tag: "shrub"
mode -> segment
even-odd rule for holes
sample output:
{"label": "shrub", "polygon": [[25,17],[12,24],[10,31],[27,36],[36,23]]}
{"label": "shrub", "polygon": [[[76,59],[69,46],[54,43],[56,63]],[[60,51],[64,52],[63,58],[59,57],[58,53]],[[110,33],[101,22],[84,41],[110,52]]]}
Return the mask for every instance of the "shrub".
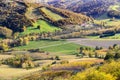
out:
{"label": "shrub", "polygon": [[9,47],[8,45],[4,43],[0,43],[0,51],[8,51]]}
{"label": "shrub", "polygon": [[79,73],[72,77],[70,80],[116,80],[116,77],[113,77],[112,75],[104,73],[105,72],[96,71],[98,70],[90,69],[92,70],[87,70],[81,73]]}
{"label": "shrub", "polygon": [[25,37],[23,40],[23,44],[26,45],[30,44],[29,43],[29,41],[28,37]]}
{"label": "shrub", "polygon": [[39,26],[38,24],[37,29],[39,29],[40,31],[41,28],[40,24]]}
{"label": "shrub", "polygon": [[62,70],[66,70],[75,71],[79,71],[84,70],[91,67],[91,66],[95,64],[95,62],[91,62],[88,61],[84,62],[71,62],[62,64],[58,64],[54,66],[51,66],[50,69],[53,70],[59,70],[57,71]]}
{"label": "shrub", "polygon": [[114,54],[110,53],[107,53],[104,59],[105,60],[114,59]]}
{"label": "shrub", "polygon": [[59,63],[61,64],[66,64],[70,62],[66,60],[65,60],[64,60]]}
{"label": "shrub", "polygon": [[16,56],[12,58],[6,59],[4,62],[4,64],[10,65],[17,68],[22,68],[27,69],[35,67],[35,65],[32,60],[32,58],[28,55],[19,55],[17,56]]}
{"label": "shrub", "polygon": [[69,80],[66,78],[68,78],[72,75],[72,71],[46,71],[41,73],[40,72],[38,73],[39,72],[32,74],[34,75],[31,75],[21,80]]}
{"label": "shrub", "polygon": [[[68,78],[72,75],[72,71],[48,71],[43,73],[42,73],[40,78],[38,79],[43,80],[41,79],[48,80],[53,80],[58,77],[62,77],[64,80],[64,78]],[[43,79],[46,78],[48,79]]]}
{"label": "shrub", "polygon": [[56,61],[57,60],[60,60],[60,57],[59,56],[55,56]]}
{"label": "shrub", "polygon": [[[118,78],[116,79],[119,80],[120,80],[120,61],[112,61],[111,63],[107,63],[100,67],[99,70],[100,71],[104,72],[108,74],[110,74]],[[109,80],[109,79],[108,78],[108,80]]]}
{"label": "shrub", "polygon": [[119,59],[120,57],[120,52],[119,52],[117,53],[116,53],[114,57],[115,59]]}

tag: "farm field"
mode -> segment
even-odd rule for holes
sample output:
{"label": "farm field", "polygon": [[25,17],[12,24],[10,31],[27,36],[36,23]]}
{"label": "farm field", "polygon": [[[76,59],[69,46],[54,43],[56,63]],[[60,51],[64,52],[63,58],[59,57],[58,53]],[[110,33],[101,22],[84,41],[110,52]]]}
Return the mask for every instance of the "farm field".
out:
{"label": "farm field", "polygon": [[[51,24],[43,20],[38,20],[37,22],[33,23],[33,26],[29,27],[28,27],[26,31],[21,33],[21,35],[27,35],[25,34],[35,33],[48,32],[54,32],[56,30],[62,30],[56,26],[54,26]],[[37,26],[40,26],[40,29],[37,29]]]}
{"label": "farm field", "polygon": [[85,46],[94,47],[94,49],[97,45],[99,47],[108,48],[110,46],[114,45],[115,44],[119,44],[120,46],[120,40],[108,39],[85,39],[79,38],[75,38],[73,39],[67,39],[67,41],[81,45]]}
{"label": "farm field", "polygon": [[75,50],[81,46],[78,44],[73,43],[69,42],[63,40],[62,42],[62,40],[58,41],[42,40],[39,40],[41,41],[32,41],[26,46],[22,46],[16,47],[13,49],[22,50],[34,49],[38,48],[44,51],[45,51],[58,54],[73,54],[77,51]]}

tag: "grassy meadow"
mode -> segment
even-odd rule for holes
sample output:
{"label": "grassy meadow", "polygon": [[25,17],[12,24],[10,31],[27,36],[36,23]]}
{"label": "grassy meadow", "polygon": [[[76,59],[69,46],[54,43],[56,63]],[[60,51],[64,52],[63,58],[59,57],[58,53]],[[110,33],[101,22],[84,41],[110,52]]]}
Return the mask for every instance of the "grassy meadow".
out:
{"label": "grassy meadow", "polygon": [[65,19],[63,17],[59,15],[48,9],[44,7],[40,9],[42,10],[42,11],[53,19],[53,20],[58,21],[56,20]]}
{"label": "grassy meadow", "polygon": [[20,77],[25,76],[27,75],[35,72],[41,70],[41,67],[40,67],[33,69],[28,70],[19,68],[14,68],[7,65],[3,65],[1,66],[0,67],[0,80],[19,80],[16,78]]}
{"label": "grassy meadow", "polygon": [[115,21],[111,21],[111,19],[105,19],[101,20],[95,20],[94,22],[98,24],[102,23],[100,22],[105,22],[105,26],[119,26],[120,24],[120,20],[118,19],[113,20]]}
{"label": "grassy meadow", "polygon": [[[38,20],[37,22],[33,23],[33,26],[32,27],[28,27],[26,31],[21,33],[21,35],[27,35],[25,34],[35,33],[48,32],[54,32],[56,30],[62,30],[56,26],[54,26],[51,24],[43,20]],[[40,29],[37,29],[37,26],[40,26]]]}
{"label": "grassy meadow", "polygon": [[108,10],[113,10],[118,11],[118,10],[120,7],[120,5],[117,4],[115,5],[110,6]]}
{"label": "grassy meadow", "polygon": [[15,47],[15,49],[20,50],[36,49],[37,48],[41,49],[41,50],[53,53],[69,54],[74,54],[76,51],[78,47],[79,49],[80,45],[74,43],[70,43],[66,41],[61,41],[63,40],[59,41],[55,41],[45,40],[41,40],[39,41],[31,41],[28,45],[24,46]]}

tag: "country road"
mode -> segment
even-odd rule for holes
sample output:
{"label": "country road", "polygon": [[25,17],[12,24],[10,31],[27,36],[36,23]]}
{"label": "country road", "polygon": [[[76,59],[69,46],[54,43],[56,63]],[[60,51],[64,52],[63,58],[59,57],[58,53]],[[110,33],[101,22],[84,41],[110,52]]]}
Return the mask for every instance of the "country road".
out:
{"label": "country road", "polygon": [[72,39],[67,39],[67,41],[78,44],[86,46],[93,47],[95,48],[96,46],[100,47],[109,48],[107,47],[111,46],[115,44],[119,44],[120,46],[120,40],[110,39],[92,39],[78,38],[74,38]]}

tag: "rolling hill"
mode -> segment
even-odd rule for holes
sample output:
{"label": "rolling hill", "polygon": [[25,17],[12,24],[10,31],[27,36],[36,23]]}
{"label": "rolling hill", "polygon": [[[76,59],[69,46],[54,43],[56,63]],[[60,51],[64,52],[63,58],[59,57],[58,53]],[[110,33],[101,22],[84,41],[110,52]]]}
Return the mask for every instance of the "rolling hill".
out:
{"label": "rolling hill", "polygon": [[70,10],[78,13],[82,13],[87,15],[90,16],[97,17],[104,14],[106,11],[107,13],[107,11],[111,5],[113,5],[119,2],[119,0],[64,0],[64,2],[58,1],[49,2],[48,4],[52,5],[52,6],[61,8]]}
{"label": "rolling hill", "polygon": [[1,16],[0,17],[0,26],[4,26],[12,30],[14,31],[12,32],[23,32],[25,27],[33,26],[34,28],[34,24],[37,24],[35,23],[39,21],[37,20],[43,20],[47,23],[48,23],[53,26],[59,27],[60,26],[72,24],[80,24],[82,23],[90,20],[90,18],[84,15],[75,13],[70,11],[65,10],[56,8],[54,7],[44,5],[36,3],[30,3],[15,1],[11,2],[7,2],[3,0],[0,3]]}

